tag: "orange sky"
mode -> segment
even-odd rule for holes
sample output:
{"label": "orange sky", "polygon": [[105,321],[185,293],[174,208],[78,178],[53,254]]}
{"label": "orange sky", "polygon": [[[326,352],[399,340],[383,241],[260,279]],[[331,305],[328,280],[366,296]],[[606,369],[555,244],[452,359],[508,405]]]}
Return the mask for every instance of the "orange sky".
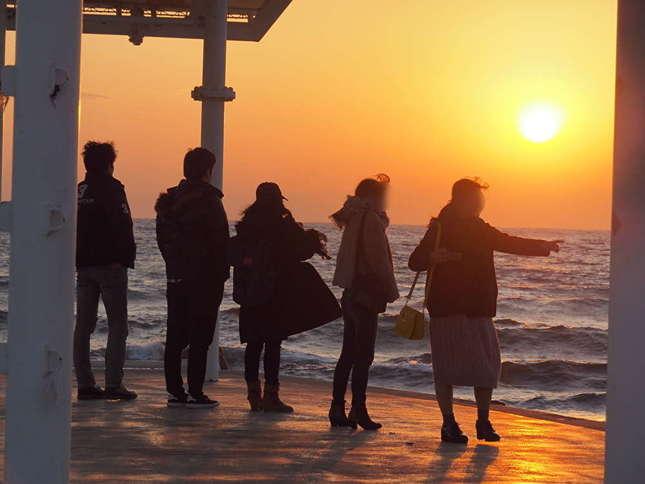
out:
{"label": "orange sky", "polygon": [[[616,0],[547,0],[541,2],[446,0],[295,0],[261,43],[229,42],[227,83],[236,89],[238,100],[228,104],[225,144],[225,203],[232,220],[252,200],[255,186],[266,179],[280,183],[298,220],[322,221],[337,208],[361,177],[386,172],[392,177],[391,217],[394,223],[423,224],[448,200],[450,184],[459,177],[479,175],[491,185],[485,219],[503,227],[607,228],[609,220],[616,8]],[[83,36],[81,143],[92,138],[114,140],[119,152],[116,174],[126,185],[135,217],[150,217],[157,192],[178,182],[183,154],[199,140],[199,104],[190,98],[190,90],[201,81],[201,41],[146,38],[138,48],[122,37]],[[562,108],[566,118],[562,131],[552,140],[538,145],[523,139],[516,126],[521,107],[535,101],[548,101]],[[4,188],[7,194],[9,169],[5,168]]]}

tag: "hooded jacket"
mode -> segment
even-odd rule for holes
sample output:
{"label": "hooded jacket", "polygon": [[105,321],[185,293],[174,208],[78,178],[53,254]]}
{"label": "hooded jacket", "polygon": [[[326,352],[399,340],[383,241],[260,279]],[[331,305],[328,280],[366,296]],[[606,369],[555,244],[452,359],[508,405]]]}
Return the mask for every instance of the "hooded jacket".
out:
{"label": "hooded jacket", "polygon": [[[332,215],[332,219],[340,228],[344,230],[337,258],[333,284],[346,289],[351,289],[357,274],[373,276],[377,278],[382,285],[387,302],[393,302],[398,299],[399,294],[395,278],[390,245],[385,231],[389,225],[389,220],[386,214],[373,208],[370,203],[355,196],[350,196],[340,210]],[[359,233],[362,224],[363,234]]]}
{"label": "hooded jacket", "polygon": [[130,268],[134,268],[136,253],[136,247],[134,239],[132,219],[124,187],[119,180],[106,173],[96,173],[88,172],[85,179],[78,186],[78,210],[76,264],[78,268],[101,266],[106,266],[117,263]]}
{"label": "hooded jacket", "polygon": [[[470,317],[495,317],[498,291],[494,261],[494,251],[530,256],[547,256],[550,252],[545,241],[512,236],[499,231],[478,217],[462,218],[457,215],[454,208],[449,204],[441,212],[437,220],[442,228],[438,247],[461,254],[461,260],[442,263],[435,266],[429,292],[428,305],[429,315],[437,317],[463,315]],[[409,258],[409,267],[414,271],[427,271],[430,267],[431,254],[435,246],[439,224],[432,222],[422,241]]]}
{"label": "hooded jacket", "polygon": [[224,194],[216,188],[205,181],[182,180],[178,186],[169,189],[158,197],[155,208],[157,214],[156,223],[157,242],[165,262],[168,281],[184,280],[224,282],[230,275],[228,260],[229,226],[227,216],[221,200]]}

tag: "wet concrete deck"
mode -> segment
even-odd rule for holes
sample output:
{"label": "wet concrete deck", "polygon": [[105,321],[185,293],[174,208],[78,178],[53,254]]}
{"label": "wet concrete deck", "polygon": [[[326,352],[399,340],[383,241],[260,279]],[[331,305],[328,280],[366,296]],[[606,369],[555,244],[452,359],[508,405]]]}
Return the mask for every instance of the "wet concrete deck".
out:
{"label": "wet concrete deck", "polygon": [[439,437],[440,415],[435,401],[430,397],[411,393],[371,389],[369,395],[369,406],[373,417],[385,425],[379,432],[330,429],[326,416],[331,384],[301,379],[283,379],[283,399],[296,408],[296,414],[286,416],[248,413],[242,379],[236,374],[229,374],[205,390],[221,402],[221,407],[209,410],[167,409],[161,370],[132,370],[127,373],[127,384],[141,395],[135,402],[75,402],[73,409],[72,482],[307,482],[450,482],[491,482],[581,483],[603,481],[603,424],[523,411],[494,411],[491,417],[504,440],[495,444],[479,443],[473,437],[476,414],[473,406],[457,405],[456,416],[471,439],[468,446],[441,444]]}

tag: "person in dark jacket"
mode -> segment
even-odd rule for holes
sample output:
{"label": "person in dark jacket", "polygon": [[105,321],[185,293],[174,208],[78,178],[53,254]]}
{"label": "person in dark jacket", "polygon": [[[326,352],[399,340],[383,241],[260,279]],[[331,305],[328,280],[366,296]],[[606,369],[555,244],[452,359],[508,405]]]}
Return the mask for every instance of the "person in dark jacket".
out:
{"label": "person in dark jacket", "polygon": [[492,318],[496,315],[497,289],[494,261],[494,251],[527,256],[546,256],[559,251],[559,241],[535,240],[508,235],[494,228],[480,218],[485,202],[482,190],[488,187],[477,180],[463,179],[455,183],[452,190],[452,200],[431,223],[429,229],[409,259],[409,266],[414,272],[433,270],[429,292],[428,303],[432,360],[437,399],[443,416],[441,435],[443,442],[467,443],[468,439],[455,420],[453,412],[453,386],[473,386],[478,410],[476,429],[478,439],[489,441],[500,440],[489,419],[489,410],[493,389],[497,386],[501,368],[499,343]]}
{"label": "person in dark jacket", "polygon": [[[227,257],[229,230],[227,216],[222,203],[223,193],[209,183],[216,162],[215,155],[203,148],[197,148],[186,153],[184,161],[184,179],[175,187],[160,195],[155,205],[157,241],[166,265],[168,318],[164,359],[166,384],[169,395],[168,407],[210,408],[218,405],[217,401],[211,399],[203,393],[208,351],[213,339],[219,307],[222,300],[225,281],[229,278],[229,267]],[[189,347],[188,366],[188,393],[186,393],[181,373],[182,350]]]}
{"label": "person in dark jacket", "polygon": [[[116,156],[113,144],[90,141],[84,146],[83,157],[87,176],[78,186],[78,210],[76,263],[77,267],[77,316],[74,334],[74,363],[78,386],[78,400],[88,400],[105,398],[130,400],[136,398],[136,393],[128,390],[122,383],[128,331],[127,296],[127,268],[134,268],[136,249],[134,240],[132,219],[124,187],[113,175]],[[96,326],[99,298],[103,299],[108,321],[108,339],[106,351],[105,391],[96,385],[90,362],[90,338]]]}
{"label": "person in dark jacket", "polygon": [[[242,261],[234,262],[234,298],[241,305],[239,317],[240,340],[247,345],[245,351],[245,379],[247,383],[249,403],[252,411],[291,413],[294,408],[282,402],[279,396],[279,379],[281,342],[289,335],[324,324],[340,317],[340,311],[337,301],[312,267],[301,263],[317,253],[327,258],[324,247],[326,239],[324,235],[314,230],[306,230],[294,220],[293,216],[283,203],[284,198],[278,184],[265,182],[259,185],[256,191],[256,201],[244,211],[242,219],[236,226],[237,231],[232,252],[237,253]],[[260,360],[263,350],[265,386],[263,396],[259,376]]]}
{"label": "person in dark jacket", "polygon": [[[329,414],[331,426],[351,426],[355,428],[359,425],[365,429],[378,430],[382,425],[370,419],[366,405],[366,393],[369,371],[373,361],[378,327],[378,315],[386,310],[387,304],[395,301],[399,296],[395,278],[391,252],[386,232],[390,221],[385,211],[389,181],[385,174],[375,179],[368,178],[361,181],[355,189],[355,195],[348,197],[342,209],[332,215],[332,219],[343,231],[333,282],[344,289],[342,300],[344,327],[342,351],[334,372],[333,397]],[[349,417],[345,413],[345,393],[351,373],[352,401]]]}

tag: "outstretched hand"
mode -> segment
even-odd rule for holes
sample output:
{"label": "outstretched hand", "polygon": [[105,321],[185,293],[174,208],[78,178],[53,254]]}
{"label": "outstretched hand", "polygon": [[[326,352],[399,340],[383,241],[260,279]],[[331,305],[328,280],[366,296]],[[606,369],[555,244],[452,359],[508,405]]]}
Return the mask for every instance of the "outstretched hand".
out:
{"label": "outstretched hand", "polygon": [[550,252],[556,252],[556,253],[560,251],[560,244],[564,243],[564,240],[552,240],[550,241],[545,241],[546,247],[549,251]]}

